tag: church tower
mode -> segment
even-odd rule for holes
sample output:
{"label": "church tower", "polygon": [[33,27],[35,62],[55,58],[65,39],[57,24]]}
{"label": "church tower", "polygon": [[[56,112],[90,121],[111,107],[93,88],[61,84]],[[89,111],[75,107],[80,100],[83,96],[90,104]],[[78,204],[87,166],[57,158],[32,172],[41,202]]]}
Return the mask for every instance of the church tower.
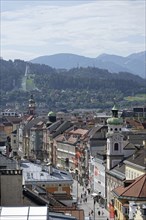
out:
{"label": "church tower", "polygon": [[35,115],[35,109],[36,105],[34,99],[32,94],[29,100],[29,115]]}
{"label": "church tower", "polygon": [[122,132],[123,123],[123,119],[118,117],[118,109],[115,104],[114,107],[112,109],[112,117],[107,120],[108,129],[107,136],[107,169],[109,170],[119,163],[124,157],[123,146],[123,136],[121,132]]}

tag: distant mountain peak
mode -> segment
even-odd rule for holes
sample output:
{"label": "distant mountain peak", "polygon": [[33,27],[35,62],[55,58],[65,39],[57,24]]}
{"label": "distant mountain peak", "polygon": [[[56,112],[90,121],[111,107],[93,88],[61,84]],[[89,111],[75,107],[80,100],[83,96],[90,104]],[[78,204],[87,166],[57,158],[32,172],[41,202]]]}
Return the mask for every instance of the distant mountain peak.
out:
{"label": "distant mountain peak", "polygon": [[129,72],[142,77],[145,78],[145,71],[146,55],[146,51],[143,51],[138,53],[134,53],[126,57],[116,55],[112,54],[112,55],[104,53],[95,58],[86,57],[81,55],[78,55],[70,53],[60,53],[52,55],[49,55],[38,57],[30,61],[33,63],[45,64],[57,69],[69,69],[74,68],[78,66],[83,67],[89,67],[87,66],[94,67],[92,66],[97,67],[102,69],[106,69],[111,72],[117,73],[122,72]]}

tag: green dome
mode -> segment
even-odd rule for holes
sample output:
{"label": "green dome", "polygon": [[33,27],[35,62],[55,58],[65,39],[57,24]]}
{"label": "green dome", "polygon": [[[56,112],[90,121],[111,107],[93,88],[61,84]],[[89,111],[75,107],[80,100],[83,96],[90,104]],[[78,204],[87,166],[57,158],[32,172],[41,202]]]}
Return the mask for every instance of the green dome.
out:
{"label": "green dome", "polygon": [[48,116],[54,116],[55,118],[56,114],[54,112],[50,111],[48,114]]}
{"label": "green dome", "polygon": [[121,118],[111,117],[113,118],[109,118],[107,121],[107,124],[114,125],[118,125],[123,124],[123,119]]}

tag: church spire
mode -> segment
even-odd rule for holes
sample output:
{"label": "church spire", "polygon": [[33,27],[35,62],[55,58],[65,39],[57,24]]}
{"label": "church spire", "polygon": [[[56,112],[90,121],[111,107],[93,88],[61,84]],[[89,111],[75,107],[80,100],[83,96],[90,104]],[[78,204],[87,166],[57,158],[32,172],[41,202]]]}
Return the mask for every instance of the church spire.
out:
{"label": "church spire", "polygon": [[123,158],[124,157],[123,144],[123,138],[124,138],[122,134],[123,120],[122,118],[118,117],[118,109],[116,105],[114,105],[114,107],[112,109],[112,117],[107,120],[108,129],[107,136],[107,169],[109,170],[119,163]]}
{"label": "church spire", "polygon": [[31,94],[29,101],[29,115],[35,115],[35,109],[36,105],[33,97],[33,94]]}

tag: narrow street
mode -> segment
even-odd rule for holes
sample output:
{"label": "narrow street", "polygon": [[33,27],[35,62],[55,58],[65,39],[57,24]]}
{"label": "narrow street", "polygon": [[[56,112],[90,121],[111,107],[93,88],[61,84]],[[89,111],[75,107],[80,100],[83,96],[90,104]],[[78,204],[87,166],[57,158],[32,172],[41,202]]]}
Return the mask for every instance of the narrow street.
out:
{"label": "narrow street", "polygon": [[[85,218],[85,220],[105,220],[110,219],[109,216],[109,215],[108,211],[104,208],[100,207],[98,203],[96,202],[94,207],[94,202],[93,197],[89,194],[87,193],[86,198],[87,198],[87,202],[83,201],[84,199],[81,199],[81,194],[84,194],[86,190],[86,193],[87,191],[85,188],[83,192],[83,188],[84,187],[80,186],[79,182],[78,185],[76,180],[74,180],[73,189],[72,194],[73,192],[73,195],[79,198],[78,206],[79,208],[84,210]],[[93,214],[91,214],[91,211],[93,211]],[[98,214],[100,211],[100,215]],[[84,198],[84,196],[82,197]],[[90,216],[89,214],[90,212]]]}

